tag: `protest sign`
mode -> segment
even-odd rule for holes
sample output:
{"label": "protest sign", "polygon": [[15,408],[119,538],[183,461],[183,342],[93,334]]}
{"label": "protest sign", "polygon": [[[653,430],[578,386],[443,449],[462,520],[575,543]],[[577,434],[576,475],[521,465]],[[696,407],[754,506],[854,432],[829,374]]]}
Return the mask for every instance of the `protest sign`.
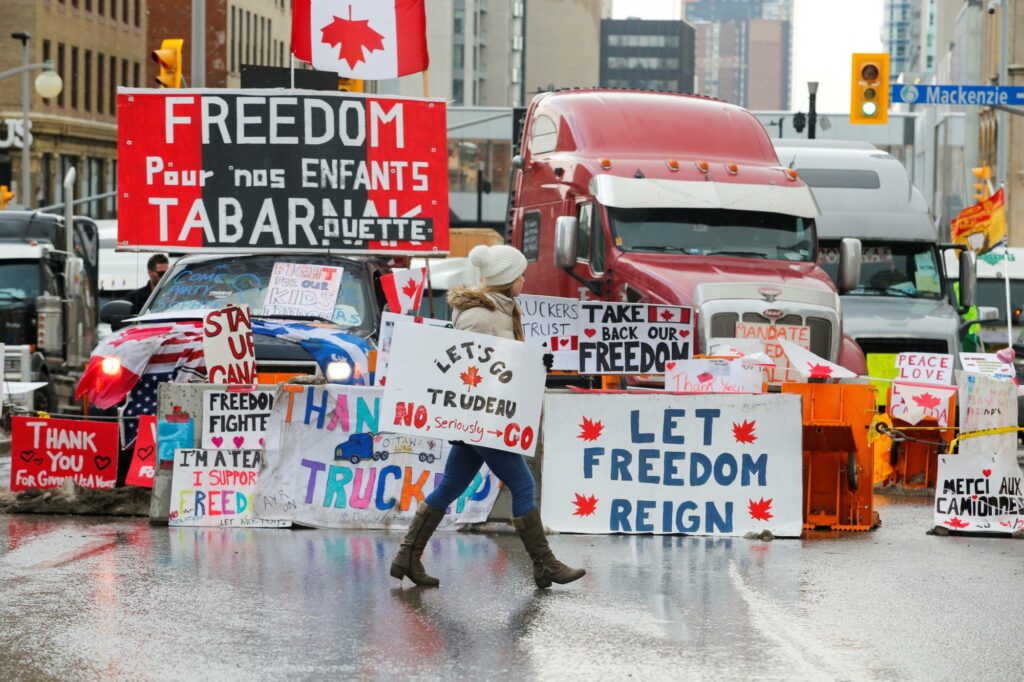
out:
{"label": "protest sign", "polygon": [[522,314],[524,340],[527,344],[545,347],[553,356],[553,369],[564,371],[579,371],[579,331],[580,301],[575,299],[522,294],[517,298]]}
{"label": "protest sign", "polygon": [[963,353],[959,354],[962,367],[965,372],[982,374],[1001,379],[1015,379],[1015,372],[1013,366],[1000,360],[995,353]]}
{"label": "protest sign", "polygon": [[451,328],[453,324],[449,321],[430,318],[417,317],[385,311],[382,314],[380,331],[378,337],[377,362],[374,377],[375,385],[382,386],[386,385],[386,378],[395,324],[424,324],[432,327]]}
{"label": "protest sign", "polygon": [[152,488],[157,461],[156,444],[156,417],[152,415],[143,415],[138,417],[139,423],[130,466],[125,482],[129,485]]}
{"label": "protest sign", "polygon": [[664,374],[667,361],[690,359],[693,336],[693,318],[691,309],[683,307],[594,301],[580,301],[579,372],[590,374]]}
{"label": "protest sign", "polygon": [[[383,389],[335,385],[317,386],[284,385],[278,397],[268,427],[265,465],[257,484],[255,503],[259,517],[289,521],[308,526],[328,528],[404,528],[410,524],[418,505],[441,481],[448,450],[447,441],[437,437],[424,438],[387,433],[376,433],[381,422],[380,402]],[[499,481],[484,467],[452,506],[440,527],[445,528],[486,521],[499,491]]]}
{"label": "protest sign", "polygon": [[1024,491],[1021,484],[1022,474],[1015,451],[980,454],[939,455],[934,512],[934,525],[961,531],[991,533],[1007,533],[1024,530]]}
{"label": "protest sign", "polygon": [[392,312],[415,315],[419,310],[426,281],[426,267],[416,269],[394,269],[380,278],[381,287],[384,291],[388,306]]}
{"label": "protest sign", "polygon": [[697,360],[669,361],[666,365],[665,390],[674,392],[695,393],[760,393],[762,388],[763,373],[761,368],[738,360],[720,360],[701,359]]}
{"label": "protest sign", "polygon": [[284,527],[290,525],[285,521],[257,518],[252,503],[260,469],[261,453],[257,450],[225,450],[179,449],[175,451],[168,526],[179,526]]}
{"label": "protest sign", "polygon": [[338,295],[343,275],[343,268],[316,264],[285,262],[275,262],[263,306],[263,316],[314,316],[333,321]]}
{"label": "protest sign", "polygon": [[791,325],[737,322],[735,326],[735,333],[737,341],[757,341],[763,344],[765,354],[775,362],[775,368],[766,368],[765,377],[770,382],[800,381],[800,374],[790,370],[790,358],[783,349],[782,342],[786,341],[808,350],[810,349],[810,327],[802,325]]}
{"label": "protest sign", "polygon": [[811,352],[802,346],[781,338],[778,342],[783,351],[783,355],[790,361],[788,370],[791,377],[810,379],[845,379],[856,378],[856,374]]}
{"label": "protest sign", "polygon": [[265,433],[274,402],[275,390],[233,391],[208,390],[203,393],[203,410],[201,447],[205,449],[259,449],[263,447]]}
{"label": "protest sign", "polygon": [[80,487],[98,489],[113,488],[116,482],[119,441],[118,424],[114,421],[94,421],[55,419],[16,416],[12,418],[11,437],[11,491],[22,491],[31,488],[42,489],[60,487],[66,479],[71,479]]}
{"label": "protest sign", "polygon": [[893,382],[891,391],[892,399],[889,410],[890,418],[914,425],[926,418],[934,420],[938,426],[950,426],[950,413],[951,399],[956,392],[956,388],[951,386],[941,386],[933,384],[915,384],[903,382]]}
{"label": "protest sign", "polygon": [[450,241],[445,101],[336,93],[269,90],[177,90],[122,89],[118,95],[118,245],[170,252],[302,252],[365,253],[370,250],[398,253],[447,252]]}
{"label": "protest sign", "polygon": [[204,317],[203,333],[203,346],[208,382],[218,384],[258,384],[250,311],[248,306],[229,305],[211,312]]}
{"label": "protest sign", "polygon": [[462,331],[399,324],[395,327],[388,370],[390,379],[385,387],[381,410],[381,427],[390,431],[453,440],[531,455],[536,447],[546,374],[542,359],[545,350],[512,340]]}
{"label": "protest sign", "polygon": [[959,454],[985,454],[1016,451],[1017,434],[1012,432],[1003,434],[975,437],[963,437],[972,432],[1017,426],[1017,388],[1012,382],[982,374],[962,372],[958,374],[958,393],[961,439],[958,446]]}
{"label": "protest sign", "polygon": [[896,356],[897,380],[926,384],[947,385],[952,384],[953,358],[951,354],[929,353],[914,353],[902,352]]}
{"label": "protest sign", "polygon": [[558,532],[687,534],[737,536],[766,530],[777,536],[799,537],[802,530],[803,509],[802,500],[801,401],[798,395],[710,395],[688,396],[649,394],[584,395],[562,393],[548,395],[545,401],[545,456],[543,462],[542,514],[547,525]]}

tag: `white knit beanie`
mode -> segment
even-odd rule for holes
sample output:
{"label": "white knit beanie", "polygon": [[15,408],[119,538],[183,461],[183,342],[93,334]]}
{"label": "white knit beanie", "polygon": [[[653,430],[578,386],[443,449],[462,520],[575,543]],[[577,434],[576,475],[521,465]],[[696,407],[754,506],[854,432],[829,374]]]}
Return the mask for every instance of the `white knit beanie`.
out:
{"label": "white knit beanie", "polygon": [[526,271],[527,261],[524,255],[517,249],[511,246],[503,245],[488,246],[484,245],[478,245],[471,250],[469,257],[471,264],[478,268],[486,284],[492,286],[501,286],[510,284]]}

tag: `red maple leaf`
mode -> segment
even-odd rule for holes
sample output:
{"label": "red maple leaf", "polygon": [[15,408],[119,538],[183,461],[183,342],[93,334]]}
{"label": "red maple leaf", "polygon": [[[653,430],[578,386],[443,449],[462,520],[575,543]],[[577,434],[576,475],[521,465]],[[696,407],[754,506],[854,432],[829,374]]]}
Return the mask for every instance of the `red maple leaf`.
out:
{"label": "red maple leaf", "polygon": [[385,49],[383,41],[384,36],[370,27],[368,20],[352,20],[352,8],[350,4],[349,8],[349,18],[345,19],[335,16],[330,24],[321,29],[323,43],[332,46],[339,46],[339,60],[347,62],[350,69],[354,69],[358,63],[365,61],[365,51],[371,52]]}
{"label": "red maple leaf", "polygon": [[475,387],[483,380],[479,373],[477,366],[470,366],[466,372],[460,373],[460,377],[464,384],[470,389]]}
{"label": "red maple leaf", "polygon": [[662,319],[666,320],[667,321],[671,319],[672,319],[673,315],[671,311],[667,310],[665,310],[662,314]]}
{"label": "red maple leaf", "polygon": [[412,299],[418,289],[418,284],[412,279],[408,279],[405,285],[402,289],[402,293],[408,298]]}
{"label": "red maple leaf", "polygon": [[573,512],[573,515],[582,517],[593,515],[596,511],[596,507],[598,501],[594,495],[587,497],[575,492],[575,499],[573,502],[577,509]]}
{"label": "red maple leaf", "polygon": [[734,422],[732,428],[735,439],[737,443],[743,443],[752,444],[758,439],[755,433],[756,425],[756,420],[746,420],[741,423]]}
{"label": "red maple leaf", "polygon": [[929,393],[922,393],[924,394],[912,396],[912,400],[924,409],[932,409],[938,406],[942,402],[939,398]]}
{"label": "red maple leaf", "polygon": [[957,529],[967,528],[970,524],[956,517],[950,519],[943,522],[952,528]]}
{"label": "red maple leaf", "polygon": [[752,519],[762,521],[768,521],[773,517],[771,509],[773,498],[766,499],[762,498],[756,502],[749,498],[749,514]]}
{"label": "red maple leaf", "polygon": [[583,416],[583,422],[579,425],[581,431],[577,438],[586,441],[596,441],[602,434],[604,426],[602,422],[598,420],[593,421]]}
{"label": "red maple leaf", "polygon": [[809,378],[831,378],[833,370],[829,365],[823,365],[816,363],[812,364],[808,362],[809,374]]}

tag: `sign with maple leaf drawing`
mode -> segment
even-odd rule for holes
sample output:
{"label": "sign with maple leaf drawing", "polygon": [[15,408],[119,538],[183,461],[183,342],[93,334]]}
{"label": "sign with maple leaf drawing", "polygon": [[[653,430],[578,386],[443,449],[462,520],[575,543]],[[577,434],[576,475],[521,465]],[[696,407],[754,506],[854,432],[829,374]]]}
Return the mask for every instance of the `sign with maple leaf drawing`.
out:
{"label": "sign with maple leaf drawing", "polygon": [[447,328],[452,328],[451,321],[400,314],[384,310],[381,314],[381,325],[378,336],[377,355],[377,362],[374,374],[374,385],[382,386],[386,385],[388,367],[395,324],[422,324],[434,327]]}
{"label": "sign with maple leaf drawing", "polygon": [[983,454],[939,455],[934,512],[934,525],[949,530],[989,533],[1008,533],[1024,530],[1024,491],[1022,487],[1022,472],[1014,450]]}
{"label": "sign with maple leaf drawing", "polygon": [[411,324],[396,324],[393,331],[381,409],[381,427],[401,433],[458,441],[532,456],[537,446],[546,372],[543,362],[544,349],[507,339],[463,331]]}
{"label": "sign with maple leaf drawing", "polygon": [[553,356],[553,369],[575,371],[579,370],[579,331],[580,301],[576,299],[523,294],[516,298],[522,312],[522,321],[525,343],[546,348]]}
{"label": "sign with maple leaf drawing", "polygon": [[581,301],[579,321],[579,372],[587,374],[665,374],[667,362],[689,359],[692,353],[693,325],[692,309],[676,306],[594,301]]}
{"label": "sign with maple leaf drawing", "polygon": [[767,530],[777,536],[796,537],[802,532],[802,428],[800,396],[779,394],[757,395],[715,394],[685,396],[662,394],[588,394],[551,392],[545,397],[544,450],[554,456],[544,456],[541,508],[546,525],[560,532],[681,534],[735,536]]}
{"label": "sign with maple leaf drawing", "polygon": [[118,94],[118,241],[121,248],[182,252],[307,252],[419,254],[447,252],[449,245],[446,109],[444,101],[323,92],[271,90],[166,90],[128,89]]}
{"label": "sign with maple leaf drawing", "polygon": [[954,404],[953,398],[956,393],[956,387],[896,381],[892,384],[889,414],[892,419],[915,425],[927,418],[933,420],[937,426],[948,426],[950,422],[950,413]]}

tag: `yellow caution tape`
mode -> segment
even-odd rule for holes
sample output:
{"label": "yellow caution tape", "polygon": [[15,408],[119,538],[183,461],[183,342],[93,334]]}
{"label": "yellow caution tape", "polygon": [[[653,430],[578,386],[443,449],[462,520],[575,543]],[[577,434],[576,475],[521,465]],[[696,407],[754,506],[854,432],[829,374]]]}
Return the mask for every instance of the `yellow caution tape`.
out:
{"label": "yellow caution tape", "polygon": [[949,450],[951,453],[960,440],[986,436],[999,435],[1018,432],[1024,430],[1020,427],[1016,426],[1001,427],[976,431],[972,432],[961,433],[950,442]]}

